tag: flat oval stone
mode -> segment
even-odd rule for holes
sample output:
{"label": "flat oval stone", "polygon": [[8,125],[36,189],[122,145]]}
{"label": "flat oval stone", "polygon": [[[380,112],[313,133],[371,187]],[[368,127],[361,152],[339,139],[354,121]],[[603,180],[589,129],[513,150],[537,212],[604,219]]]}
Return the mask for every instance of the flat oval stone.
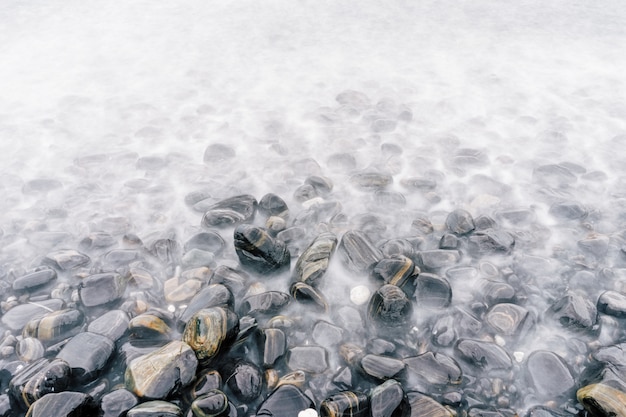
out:
{"label": "flat oval stone", "polygon": [[12,285],[14,291],[24,291],[32,289],[49,283],[53,281],[57,278],[57,274],[55,270],[51,269],[41,269],[43,270],[36,271],[17,278],[15,280]]}
{"label": "flat oval stone", "polygon": [[255,215],[257,206],[257,202],[254,196],[250,195],[239,195],[221,201],[209,207],[202,218],[202,225],[207,228],[216,227],[225,227],[230,226],[251,220]]}
{"label": "flat oval stone", "polygon": [[180,387],[187,385],[194,379],[198,363],[195,353],[188,344],[180,341],[172,341],[161,348],[131,361],[125,373],[125,384],[128,390],[134,393],[141,398],[150,398],[154,399],[165,398]]}
{"label": "flat oval stone", "polygon": [[535,389],[535,394],[538,398],[545,399],[555,399],[566,395],[572,392],[576,386],[576,382],[569,368],[563,358],[553,352],[547,351],[535,351],[529,355],[525,365],[528,381]]}
{"label": "flat oval stone", "polygon": [[3,324],[13,331],[21,331],[24,326],[31,320],[37,317],[40,317],[52,311],[59,310],[65,307],[65,302],[60,299],[50,299],[37,302],[32,302],[16,306],[12,308],[3,315],[1,320]]}
{"label": "flat oval stone", "polygon": [[30,320],[24,327],[22,333],[23,338],[32,337],[39,339],[42,342],[46,342],[51,343],[74,335],[78,333],[84,321],[84,314],[80,311],[76,309],[59,310],[46,314],[41,317]]}
{"label": "flat oval stone", "polygon": [[361,360],[361,366],[367,374],[381,380],[392,378],[404,370],[406,365],[401,360],[385,356],[367,354]]}
{"label": "flat oval stone", "polygon": [[300,370],[311,373],[323,373],[328,367],[328,361],[327,359],[328,355],[325,349],[319,346],[297,346],[290,349],[288,353],[287,365],[292,370]]}
{"label": "flat oval stone", "polygon": [[99,410],[92,398],[88,394],[69,391],[58,393],[51,393],[44,396],[31,405],[27,414],[28,417],[61,417],[84,416],[93,416],[98,415]]}
{"label": "flat oval stone", "polygon": [[513,364],[511,359],[507,352],[499,346],[493,343],[478,340],[466,339],[460,339],[455,347],[455,351],[465,360],[475,366],[486,370],[505,369],[511,368]]}
{"label": "flat oval stone", "polygon": [[114,350],[114,343],[108,338],[98,334],[88,332],[84,332],[76,335],[68,342],[58,354],[57,358],[66,361],[70,366],[72,370],[72,375],[80,381],[86,382],[93,381],[103,369]]}
{"label": "flat oval stone", "polygon": [[183,413],[180,407],[172,403],[159,400],[148,401],[138,405],[129,410],[126,415],[128,417],[182,417]]}

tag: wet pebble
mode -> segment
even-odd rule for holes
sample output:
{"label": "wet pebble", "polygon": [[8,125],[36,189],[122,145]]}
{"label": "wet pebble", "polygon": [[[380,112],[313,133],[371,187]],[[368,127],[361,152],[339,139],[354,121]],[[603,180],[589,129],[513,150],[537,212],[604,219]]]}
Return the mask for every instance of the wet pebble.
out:
{"label": "wet pebble", "polygon": [[3,314],[1,319],[2,323],[12,330],[17,331],[21,331],[26,324],[35,317],[41,316],[51,311],[63,309],[65,305],[64,301],[60,299],[51,299],[41,301],[18,305],[12,308],[4,314]]}
{"label": "wet pebble", "polygon": [[357,272],[366,272],[382,259],[382,253],[376,248],[365,234],[359,231],[348,231],[343,235],[339,244],[339,249],[342,253],[349,267]]}
{"label": "wet pebble", "polygon": [[363,393],[354,391],[344,391],[333,394],[320,403],[320,417],[368,417],[369,413],[369,399],[367,395]]}
{"label": "wet pebble", "polygon": [[290,253],[286,245],[283,241],[271,237],[264,229],[248,225],[240,225],[234,230],[235,249],[240,261],[243,266],[257,272],[264,274],[280,272],[290,267]]}
{"label": "wet pebble", "polygon": [[595,303],[584,296],[573,292],[567,292],[565,295],[554,303],[551,308],[554,317],[562,326],[573,329],[588,329],[594,326],[597,321],[597,311]]}
{"label": "wet pebble", "polygon": [[251,220],[255,215],[257,207],[257,202],[254,196],[250,195],[239,195],[221,201],[208,207],[202,218],[202,225],[207,228],[216,227],[224,227],[237,224]]}
{"label": "wet pebble", "polygon": [[57,272],[51,269],[43,269],[19,277],[14,280],[12,285],[13,291],[27,291],[47,284],[53,282],[57,277]]}
{"label": "wet pebble", "polygon": [[407,367],[403,361],[390,357],[378,355],[367,354],[360,361],[361,366],[367,375],[371,376],[380,380],[384,380],[395,377]]}
{"label": "wet pebble", "polygon": [[85,416],[98,415],[98,408],[94,400],[88,395],[84,393],[69,391],[58,393],[51,393],[36,401],[29,409],[27,417],[60,417]]}
{"label": "wet pebble", "polygon": [[316,286],[327,270],[332,256],[337,245],[337,239],[335,235],[331,233],[323,233],[314,239],[308,247],[303,251],[295,265],[294,278],[307,284],[312,286]]}
{"label": "wet pebble", "polygon": [[123,296],[126,286],[126,280],[120,275],[116,273],[103,273],[91,275],[83,280],[79,288],[79,293],[82,304],[88,307],[94,307],[110,303],[118,300]]}
{"label": "wet pebble", "polygon": [[72,371],[72,376],[80,381],[89,382],[93,380],[99,375],[106,365],[114,350],[114,344],[108,337],[97,334],[88,332],[84,332],[76,335],[67,343],[57,355],[57,359],[62,359],[68,363]]}
{"label": "wet pebble", "polygon": [[[195,353],[199,361],[204,362],[209,362],[223,349],[233,341],[239,330],[239,320],[237,315],[229,309],[220,307],[213,307],[198,311],[190,318],[185,327],[182,338],[186,345],[181,348],[191,347]],[[184,357],[184,362],[188,362]]]}
{"label": "wet pebble", "polygon": [[165,398],[174,392],[177,388],[190,384],[194,378],[198,364],[195,353],[188,344],[180,341],[172,341],[161,348],[131,361],[125,373],[125,384],[127,389],[141,398],[158,399]]}
{"label": "wet pebble", "polygon": [[400,383],[393,379],[391,379],[373,388],[370,394],[370,413],[371,417],[404,417],[410,413],[410,405],[403,389]]}
{"label": "wet pebble", "polygon": [[403,291],[399,287],[387,284],[379,288],[371,297],[368,306],[368,316],[379,329],[384,330],[390,328],[401,328],[407,326],[413,310],[411,302]]}
{"label": "wet pebble", "polygon": [[92,321],[88,326],[87,331],[105,336],[114,341],[116,341],[121,338],[128,328],[129,320],[128,314],[121,310],[112,310],[105,313]]}
{"label": "wet pebble", "polygon": [[104,395],[101,400],[100,407],[102,413],[102,417],[121,417],[128,414],[126,412],[138,404],[138,400],[136,396],[129,391],[123,388],[116,389]]}
{"label": "wet pebble", "polygon": [[474,220],[472,216],[468,211],[461,209],[456,209],[449,214],[446,219],[445,223],[448,229],[452,233],[459,235],[464,235],[469,233],[475,229]]}
{"label": "wet pebble", "polygon": [[126,415],[128,417],[182,417],[183,415],[182,410],[175,404],[169,402],[158,400],[153,401],[148,401],[135,406],[128,411]]}
{"label": "wet pebble", "polygon": [[461,253],[456,250],[448,250],[437,249],[433,250],[418,251],[417,256],[419,266],[429,270],[436,270],[442,268],[450,268],[457,264],[461,258]]}
{"label": "wet pebble", "polygon": [[298,388],[290,384],[286,384],[278,387],[260,404],[256,412],[256,416],[271,417],[292,417],[297,416],[300,411],[316,407],[313,401]]}
{"label": "wet pebble", "polygon": [[47,254],[44,260],[44,263],[63,271],[85,266],[91,262],[90,258],[84,254],[72,249],[64,249],[51,252]]}
{"label": "wet pebble", "polygon": [[317,346],[296,346],[288,350],[287,364],[290,369],[295,371],[299,370],[310,373],[323,373],[328,367],[328,353],[323,347]]}
{"label": "wet pebble", "polygon": [[598,299],[597,306],[598,311],[605,314],[619,318],[626,318],[626,295],[620,292],[610,290],[602,293]]}
{"label": "wet pebble", "polygon": [[448,307],[452,300],[452,289],[448,280],[438,275],[429,273],[423,273],[418,275],[415,281],[415,297],[418,306],[438,309]]}
{"label": "wet pebble", "polygon": [[460,355],[460,357],[476,367],[487,370],[502,369],[509,369],[513,365],[511,358],[505,350],[499,346],[493,343],[478,340],[466,339],[460,339],[455,347],[455,351]]}
{"label": "wet pebble", "polygon": [[224,373],[226,382],[228,386],[237,399],[245,403],[249,403],[255,400],[261,393],[263,386],[263,381],[262,374],[259,368],[251,362],[241,361],[234,364],[227,364],[226,369]]}
{"label": "wet pebble", "polygon": [[546,400],[559,398],[572,393],[576,385],[576,382],[569,367],[563,358],[553,352],[545,351],[536,351],[530,354],[525,364],[525,367],[530,385],[535,388],[535,395],[539,398]]}

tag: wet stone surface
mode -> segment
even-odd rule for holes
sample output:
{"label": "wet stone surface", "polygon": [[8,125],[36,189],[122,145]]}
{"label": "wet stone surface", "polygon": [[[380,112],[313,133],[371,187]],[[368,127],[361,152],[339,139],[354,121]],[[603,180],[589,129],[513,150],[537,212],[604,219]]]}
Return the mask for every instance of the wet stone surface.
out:
{"label": "wet stone surface", "polygon": [[[563,131],[535,132],[543,122],[513,127],[521,136],[541,138],[545,150],[530,158],[501,146],[478,147],[462,135],[435,132],[414,144],[415,129],[428,130],[436,115],[389,97],[369,97],[365,92],[349,90],[306,114],[307,130],[279,120],[263,120],[261,132],[247,137],[247,146],[225,144],[239,118],[219,123],[224,142],[194,144],[224,111],[197,102],[191,115],[159,115],[151,106],[134,138],[183,137],[190,139],[188,152],[140,153],[123,149],[75,158],[54,177],[42,179],[0,175],[0,186],[10,202],[0,202],[7,215],[0,227],[0,416],[90,416],[328,417],[599,417],[626,416],[626,245],[623,168],[597,165],[561,153],[568,138]],[[306,136],[311,127],[323,143],[300,148],[289,141],[294,132]],[[472,136],[484,120],[458,122]],[[443,101],[439,110],[454,115],[453,105]],[[506,120],[530,120],[531,116],[519,114]],[[574,121],[560,120],[571,131]]]}

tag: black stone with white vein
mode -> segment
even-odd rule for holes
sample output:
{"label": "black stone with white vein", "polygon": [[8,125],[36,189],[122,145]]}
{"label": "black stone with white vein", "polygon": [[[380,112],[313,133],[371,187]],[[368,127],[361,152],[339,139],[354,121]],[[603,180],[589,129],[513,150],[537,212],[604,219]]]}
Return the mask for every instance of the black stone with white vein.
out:
{"label": "black stone with white vein", "polygon": [[411,302],[402,289],[393,285],[387,284],[381,287],[371,296],[368,307],[368,316],[373,323],[382,331],[389,328],[395,329],[404,327],[408,324],[413,310]]}
{"label": "black stone with white vein", "polygon": [[352,230],[347,232],[342,236],[339,247],[350,269],[360,273],[369,271],[377,263],[383,258],[382,252],[375,247],[364,233],[359,231]]}
{"label": "black stone with white vein", "polygon": [[290,253],[286,245],[283,241],[271,237],[264,229],[249,225],[238,225],[234,232],[234,243],[236,252],[241,263],[245,267],[262,274],[277,273],[289,268],[290,264]]}
{"label": "black stone with white vein", "polygon": [[59,359],[56,359],[51,362],[43,358],[29,364],[12,378],[9,384],[9,393],[12,397],[15,403],[26,410],[37,400],[50,393],[65,391],[70,384],[71,369],[67,362]]}
{"label": "black stone with white vein", "polygon": [[296,263],[294,271],[294,279],[315,287],[326,272],[333,254],[337,245],[337,238],[333,233],[327,232],[319,235],[315,239],[303,252]]}
{"label": "black stone with white vein", "polygon": [[92,397],[84,393],[69,391],[58,393],[51,393],[42,397],[31,406],[27,414],[28,417],[63,417],[86,416],[94,416],[98,415],[98,408]]}
{"label": "black stone with white vein", "polygon": [[355,391],[343,391],[331,395],[322,402],[320,406],[320,417],[369,417],[369,397],[363,393]]}
{"label": "black stone with white vein", "polygon": [[254,196],[250,195],[239,195],[221,201],[209,207],[202,218],[202,225],[207,228],[216,227],[226,227],[252,220],[256,212],[257,206],[257,202]]}

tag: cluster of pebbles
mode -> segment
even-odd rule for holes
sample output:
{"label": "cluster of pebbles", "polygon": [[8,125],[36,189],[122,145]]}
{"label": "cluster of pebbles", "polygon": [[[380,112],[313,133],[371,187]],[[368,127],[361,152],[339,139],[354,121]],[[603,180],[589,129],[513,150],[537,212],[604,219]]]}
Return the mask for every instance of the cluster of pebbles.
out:
{"label": "cluster of pebbles", "polygon": [[[288,149],[274,142],[267,145],[275,172],[288,165],[290,177],[270,192],[254,195],[258,187],[245,188],[256,172],[234,177],[217,188],[210,180],[190,180],[182,197],[160,183],[178,162],[179,172],[202,171],[179,154],[169,159],[127,152],[81,156],[65,171],[71,179],[44,178],[27,181],[3,176],[7,207],[21,200],[9,194],[16,188],[39,209],[26,208],[4,226],[1,275],[0,416],[62,417],[67,416],[140,417],[172,416],[363,417],[509,417],[626,416],[626,274],[625,235],[617,218],[609,218],[588,202],[575,199],[576,190],[600,190],[608,175],[565,160],[532,166],[527,185],[533,204],[501,205],[516,189],[483,172],[491,163],[488,150],[460,147],[455,137],[440,137],[444,171],[432,168],[430,159],[415,159],[421,170],[400,169],[404,155],[399,133],[415,124],[410,107],[385,100],[373,105],[364,94],[348,90],[337,97],[337,106],[317,109],[309,117],[333,135],[355,126],[370,135],[357,141],[364,149],[374,144],[383,162],[360,167],[356,150],[329,151],[324,160],[291,159]],[[131,217],[88,215],[92,207],[108,203],[106,187],[87,181],[105,168],[132,162],[146,177],[123,182],[121,211],[147,199],[153,211],[147,226],[134,227]],[[237,147],[213,143],[206,148],[201,168],[218,171],[237,164]],[[54,205],[46,198],[66,192],[62,205]],[[567,140],[553,132],[548,135],[553,144]],[[72,228],[79,218],[89,226]],[[451,178],[465,178],[468,182],[454,184]],[[183,215],[172,208],[184,203]],[[38,212],[38,220],[24,216]]]}

